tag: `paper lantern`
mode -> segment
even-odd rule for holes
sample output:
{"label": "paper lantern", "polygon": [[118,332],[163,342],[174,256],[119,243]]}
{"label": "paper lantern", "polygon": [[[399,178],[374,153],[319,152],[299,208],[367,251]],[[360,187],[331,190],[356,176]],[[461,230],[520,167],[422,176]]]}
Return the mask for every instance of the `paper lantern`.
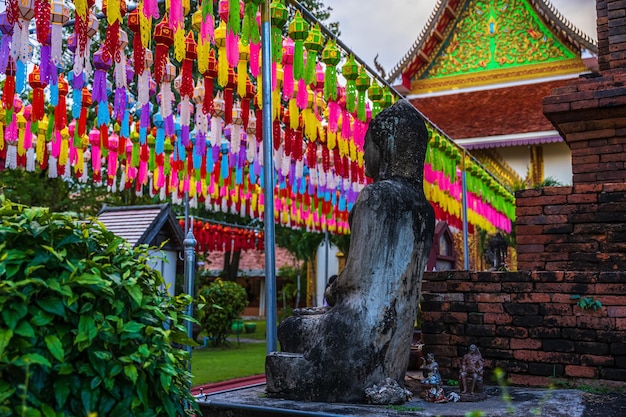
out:
{"label": "paper lantern", "polygon": [[345,106],[347,110],[351,113],[355,111],[356,107],[356,98],[357,92],[356,85],[356,81],[358,74],[359,67],[355,60],[353,55],[351,54],[346,61],[342,67],[342,75],[347,79],[345,90]]}
{"label": "paper lantern", "polygon": [[[35,0],[35,11],[36,33],[38,41],[41,45],[47,43],[50,30],[51,15],[50,0]],[[52,20],[54,21],[54,16],[52,16]],[[54,4],[54,0],[52,3]]]}
{"label": "paper lantern", "polygon": [[316,82],[316,71],[318,54],[324,49],[324,39],[318,22],[316,25],[310,30],[304,44],[305,49],[306,47],[307,53],[306,66],[304,76],[306,83],[310,85]]}
{"label": "paper lantern", "polygon": [[38,121],[42,119],[45,111],[44,104],[44,93],[43,89],[45,88],[47,84],[43,82],[40,77],[40,72],[39,67],[35,65],[32,72],[29,75],[29,84],[33,90],[32,108],[32,112],[31,117],[33,121]]}
{"label": "paper lantern", "polygon": [[260,42],[260,37],[259,28],[256,19],[257,15],[259,12],[259,7],[263,2],[265,0],[244,0],[244,13],[242,25],[242,32],[241,41],[244,45],[248,45],[250,43],[256,43]]}
{"label": "paper lantern", "polygon": [[155,60],[154,76],[156,83],[159,84],[162,82],[163,73],[167,62],[168,62],[168,50],[174,41],[174,33],[168,22],[167,14],[165,14],[162,20],[155,26],[154,37],[156,44],[154,62]]}
{"label": "paper lantern", "polygon": [[270,7],[271,24],[272,52],[273,62],[278,62],[282,61],[282,30],[287,21],[289,16],[289,12],[287,8],[284,4],[283,0],[272,0]]}
{"label": "paper lantern", "polygon": [[363,122],[367,121],[365,104],[366,100],[367,92],[369,88],[371,80],[369,76],[366,72],[362,66],[359,71],[358,76],[356,80],[356,87],[358,91],[357,116],[360,121]]}
{"label": "paper lantern", "polygon": [[56,64],[60,64],[62,60],[62,27],[69,19],[69,8],[65,6],[64,0],[52,0],[51,5],[50,16],[52,25],[51,30],[51,55],[52,61]]}
{"label": "paper lantern", "polygon": [[334,41],[330,40],[327,44],[322,53],[322,60],[326,65],[324,87],[324,98],[327,100],[337,100],[337,77],[336,66],[341,59],[340,53]]}
{"label": "paper lantern", "polygon": [[289,36],[294,42],[294,55],[293,72],[294,80],[298,81],[304,78],[304,43],[308,36],[309,29],[307,23],[302,16],[299,10],[295,14],[294,18],[290,23],[288,32]]}
{"label": "paper lantern", "polygon": [[140,12],[138,7],[128,14],[128,25],[133,33],[133,61],[134,71],[137,76],[140,76],[144,70],[144,63],[145,49],[143,46],[141,38],[141,31]]}

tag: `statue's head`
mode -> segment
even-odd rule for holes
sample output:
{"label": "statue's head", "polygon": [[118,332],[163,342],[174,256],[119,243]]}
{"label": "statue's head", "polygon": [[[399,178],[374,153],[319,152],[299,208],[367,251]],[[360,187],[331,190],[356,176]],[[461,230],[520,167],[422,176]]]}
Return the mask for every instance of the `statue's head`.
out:
{"label": "statue's head", "polygon": [[423,177],[423,165],[428,139],[428,132],[423,119],[418,111],[406,100],[401,100],[380,113],[370,122],[365,139],[364,156],[366,174],[376,180],[388,179],[394,177],[401,177],[409,179],[413,182],[421,184]]}

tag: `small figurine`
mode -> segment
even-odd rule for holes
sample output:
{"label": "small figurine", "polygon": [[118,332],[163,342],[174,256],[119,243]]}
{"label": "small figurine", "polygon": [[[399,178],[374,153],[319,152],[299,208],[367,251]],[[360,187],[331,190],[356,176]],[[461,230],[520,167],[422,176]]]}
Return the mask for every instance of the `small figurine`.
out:
{"label": "small figurine", "polygon": [[[460,375],[461,394],[480,394],[482,391],[483,371],[484,361],[476,345],[472,344],[469,348],[469,352],[463,356],[461,364]],[[470,383],[468,387],[468,382]]]}
{"label": "small figurine", "polygon": [[423,384],[438,386],[442,385],[442,381],[441,377],[439,373],[438,363],[435,361],[433,353],[428,353],[425,362],[423,366],[423,371],[424,379],[420,382]]}

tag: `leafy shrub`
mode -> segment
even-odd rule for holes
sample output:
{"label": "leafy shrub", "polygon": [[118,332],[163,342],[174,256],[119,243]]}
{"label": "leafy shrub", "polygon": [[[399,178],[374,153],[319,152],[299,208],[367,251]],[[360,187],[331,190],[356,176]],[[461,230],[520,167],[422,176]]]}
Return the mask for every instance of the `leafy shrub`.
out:
{"label": "leafy shrub", "polygon": [[164,281],[159,273],[147,266],[148,248],[133,249],[96,221],[80,222],[70,214],[52,213],[42,208],[30,208],[10,203],[0,196],[0,385],[0,416],[58,417],[67,415],[83,417],[95,413],[99,416],[183,416],[189,404],[196,407],[189,390],[191,376],[187,369],[188,353],[171,345],[186,342],[183,311],[191,300],[185,296],[170,299],[159,287]]}
{"label": "leafy shrub", "polygon": [[243,287],[235,282],[222,280],[218,277],[216,280],[200,290],[198,296],[200,301],[198,305],[199,319],[202,326],[207,332],[213,346],[218,346],[225,342],[226,338],[230,331],[230,327],[233,321],[239,317],[248,303],[246,291]]}

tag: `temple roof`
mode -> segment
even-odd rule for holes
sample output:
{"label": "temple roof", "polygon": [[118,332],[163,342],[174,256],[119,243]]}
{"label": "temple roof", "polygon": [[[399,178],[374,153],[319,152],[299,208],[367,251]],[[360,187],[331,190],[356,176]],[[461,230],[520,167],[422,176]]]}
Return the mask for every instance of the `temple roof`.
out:
{"label": "temple roof", "polygon": [[[439,0],[425,27],[411,48],[390,73],[389,80],[393,82],[401,75],[404,88],[414,91],[412,83],[420,80],[451,79],[458,84],[461,76],[465,85],[484,85],[490,81],[484,77],[485,71],[492,71],[497,74],[495,81],[525,77],[538,78],[549,75],[581,72],[584,68],[581,58],[582,49],[597,53],[595,42],[566,19],[546,0],[493,0],[489,1],[467,0]],[[437,89],[443,89],[451,87],[448,81]]]}
{"label": "temple roof", "polygon": [[544,115],[542,107],[542,99],[551,94],[552,89],[566,84],[572,80],[562,79],[544,82],[467,92],[445,95],[426,96],[410,99],[411,103],[418,109],[433,123],[441,129],[454,140],[470,138],[479,138],[536,132],[545,132],[554,131],[554,127]]}

